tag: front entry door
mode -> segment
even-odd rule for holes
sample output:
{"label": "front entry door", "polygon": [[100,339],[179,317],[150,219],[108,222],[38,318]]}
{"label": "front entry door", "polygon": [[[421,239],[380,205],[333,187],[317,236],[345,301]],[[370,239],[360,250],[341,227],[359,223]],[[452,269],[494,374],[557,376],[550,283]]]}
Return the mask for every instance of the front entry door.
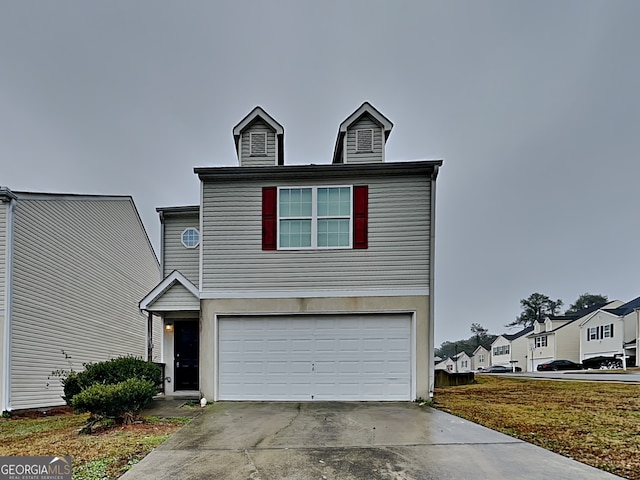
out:
{"label": "front entry door", "polygon": [[188,321],[176,321],[174,325],[174,346],[175,390],[199,390],[199,320],[190,320]]}

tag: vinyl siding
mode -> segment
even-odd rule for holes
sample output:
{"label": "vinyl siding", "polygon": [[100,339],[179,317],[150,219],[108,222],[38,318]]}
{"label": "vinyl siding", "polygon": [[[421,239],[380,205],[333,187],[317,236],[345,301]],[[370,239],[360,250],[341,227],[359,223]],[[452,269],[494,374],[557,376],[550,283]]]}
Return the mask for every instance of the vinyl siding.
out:
{"label": "vinyl siding", "polygon": [[[603,312],[598,312],[582,326],[580,334],[581,350],[582,360],[592,357],[602,355],[607,356],[622,352],[624,329],[623,324],[618,316],[613,315]],[[613,323],[614,327],[613,337],[596,340],[587,340],[587,333],[589,328],[596,327]]]}
{"label": "vinyl siding", "polygon": [[163,253],[163,278],[167,276],[175,270],[179,271],[196,286],[198,286],[199,278],[199,255],[200,247],[192,248],[186,248],[181,241],[184,230],[188,228],[194,228],[199,231],[199,214],[165,215],[164,226]]}
{"label": "vinyl siding", "polygon": [[[98,361],[129,354],[146,358],[146,318],[138,309],[138,301],[160,281],[159,267],[133,204],[129,198],[89,199],[70,199],[63,197],[52,200],[18,199],[15,220],[11,385],[11,408],[16,409],[62,404],[59,379],[48,379],[52,370],[72,367],[79,370],[85,362]],[[63,351],[72,358],[65,361]]]}
{"label": "vinyl siding", "polygon": [[[374,121],[367,114],[348,128],[346,135],[346,150],[347,154],[345,163],[365,163],[380,162],[384,161],[384,144],[382,128],[378,123]],[[356,130],[362,129],[373,128],[373,151],[368,153],[356,153]]]}
{"label": "vinyl siding", "polygon": [[[427,289],[429,285],[430,180],[426,177],[402,175],[386,178],[372,177],[363,182],[357,179],[339,178],[321,182],[314,181],[312,185],[369,185],[369,226],[368,249],[346,249],[279,251],[262,251],[261,246],[261,188],[268,185],[258,182],[205,183],[203,205],[204,224],[203,265],[203,290],[253,291],[304,290],[322,289],[337,290],[352,289],[356,290],[396,288]],[[308,182],[302,180],[281,182],[278,186],[309,186]]]}
{"label": "vinyl siding", "polygon": [[[276,165],[276,134],[268,125],[260,120],[259,119],[243,131],[241,135],[241,149],[240,166],[272,166]],[[267,154],[262,156],[250,156],[250,138],[252,132],[267,132]]]}
{"label": "vinyl siding", "polygon": [[9,207],[8,203],[0,202],[0,411],[7,409],[4,403],[5,391],[4,393],[5,381],[5,334],[6,278],[7,271],[6,267],[7,227],[7,211]]}
{"label": "vinyl siding", "polygon": [[155,302],[151,305],[150,309],[155,312],[166,311],[195,310],[193,309],[199,310],[199,300],[180,283],[176,283],[168,290]]}
{"label": "vinyl siding", "polygon": [[556,346],[555,355],[556,359],[565,359],[580,363],[580,330],[579,325],[581,321],[577,320],[555,332],[555,338]]}
{"label": "vinyl siding", "polygon": [[[7,212],[9,207],[9,203],[0,202],[0,322],[1,324],[4,317],[5,309],[6,271],[7,225]],[[1,337],[1,331],[0,333],[0,339]]]}
{"label": "vinyl siding", "polygon": [[623,317],[624,331],[624,336],[623,340],[625,343],[630,342],[636,339],[637,334],[636,329],[636,314],[637,313],[633,312]]}

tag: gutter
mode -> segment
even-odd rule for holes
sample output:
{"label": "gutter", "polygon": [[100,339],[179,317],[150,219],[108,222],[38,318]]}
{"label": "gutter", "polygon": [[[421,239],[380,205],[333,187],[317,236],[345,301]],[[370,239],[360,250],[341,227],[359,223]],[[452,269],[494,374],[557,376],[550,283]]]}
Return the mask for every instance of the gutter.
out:
{"label": "gutter", "polygon": [[16,199],[14,195],[9,202],[6,220],[5,273],[5,285],[4,324],[3,341],[4,339],[2,372],[0,375],[0,381],[2,381],[2,398],[0,398],[0,412],[11,411],[10,399],[11,379],[11,330],[12,306],[13,255],[14,235],[14,216],[16,204]]}
{"label": "gutter", "polygon": [[435,316],[435,268],[435,241],[436,209],[435,205],[436,195],[436,180],[441,163],[432,165],[433,171],[431,175],[430,222],[431,227],[430,231],[429,264],[430,273],[429,278],[429,311],[428,334],[429,338],[427,351],[428,357],[428,390],[429,398],[433,398],[434,392],[435,370],[434,354]]}

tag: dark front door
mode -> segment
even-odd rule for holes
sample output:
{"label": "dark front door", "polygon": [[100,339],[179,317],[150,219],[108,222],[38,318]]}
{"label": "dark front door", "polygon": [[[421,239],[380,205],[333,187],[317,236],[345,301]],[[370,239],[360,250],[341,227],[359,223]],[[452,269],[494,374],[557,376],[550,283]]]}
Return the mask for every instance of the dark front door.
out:
{"label": "dark front door", "polygon": [[175,383],[174,390],[199,390],[199,320],[190,320],[188,321],[176,321],[174,325],[174,355]]}

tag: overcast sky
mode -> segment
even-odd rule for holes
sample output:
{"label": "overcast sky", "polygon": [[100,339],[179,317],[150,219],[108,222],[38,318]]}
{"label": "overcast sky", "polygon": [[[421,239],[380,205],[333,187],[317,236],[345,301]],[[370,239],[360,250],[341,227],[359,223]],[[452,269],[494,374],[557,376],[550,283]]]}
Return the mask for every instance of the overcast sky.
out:
{"label": "overcast sky", "polygon": [[0,0],[0,184],[15,190],[132,195],[154,245],[159,246],[159,224],[155,207],[199,203],[199,185],[192,167],[236,165],[231,128],[258,104],[285,127],[285,161],[291,164],[330,163],[339,123],[367,99],[395,124],[386,147],[388,160],[443,159],[437,190],[436,293],[436,343],[470,337],[469,325],[477,321],[497,334],[520,313],[519,300],[536,291],[572,303],[581,293],[592,292],[627,301],[639,295],[640,195],[640,1],[634,1],[314,1],[42,1]]}

